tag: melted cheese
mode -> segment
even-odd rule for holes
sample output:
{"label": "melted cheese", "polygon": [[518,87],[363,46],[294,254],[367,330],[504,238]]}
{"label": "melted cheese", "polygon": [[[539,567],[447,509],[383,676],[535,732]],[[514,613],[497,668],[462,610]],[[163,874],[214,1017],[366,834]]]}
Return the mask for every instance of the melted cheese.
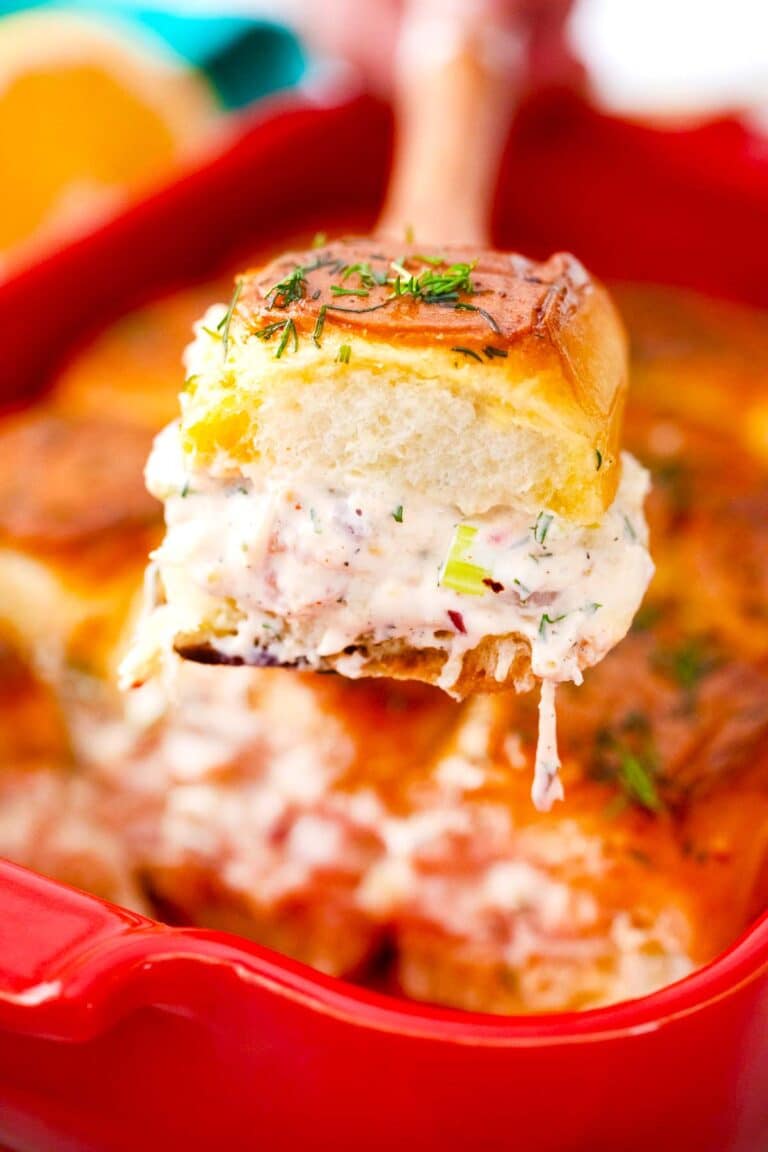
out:
{"label": "melted cheese", "polygon": [[564,798],[563,786],[558,774],[560,763],[557,747],[556,726],[555,682],[547,678],[542,682],[539,706],[539,727],[532,792],[532,799],[536,808],[542,811],[550,810],[554,802]]}

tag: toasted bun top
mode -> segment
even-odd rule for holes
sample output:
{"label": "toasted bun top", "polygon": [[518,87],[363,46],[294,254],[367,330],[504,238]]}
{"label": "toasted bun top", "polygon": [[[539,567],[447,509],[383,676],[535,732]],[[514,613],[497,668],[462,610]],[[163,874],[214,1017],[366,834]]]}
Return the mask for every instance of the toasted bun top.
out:
{"label": "toasted bun top", "polygon": [[[622,325],[607,293],[574,256],[559,252],[540,263],[516,253],[448,247],[433,252],[413,245],[394,251],[369,238],[347,238],[317,249],[290,252],[241,278],[232,327],[259,333],[291,318],[299,338],[312,338],[320,324],[319,344],[325,332],[341,330],[370,340],[475,353],[483,360],[514,350],[530,352],[539,344],[542,356],[556,352],[583,407],[608,417],[626,389],[626,349]],[[273,344],[280,332],[262,337]],[[397,265],[413,278],[398,277]]]}
{"label": "toasted bun top", "polygon": [[413,490],[474,516],[494,506],[514,506],[532,514],[545,507],[581,523],[597,523],[613,499],[620,476],[620,430],[627,379],[627,349],[622,325],[605,289],[571,256],[559,254],[540,264],[515,254],[452,249],[430,252],[383,250],[375,240],[347,239],[316,250],[294,252],[239,278],[231,307],[211,308],[197,328],[197,339],[187,353],[188,378],[181,399],[181,435],[188,466],[231,477],[245,469],[255,482],[262,474],[298,476],[311,472],[342,488],[352,478]]}
{"label": "toasted bun top", "polygon": [[[243,278],[242,309],[253,318],[276,321],[287,309],[304,331],[313,327],[321,307],[333,311],[332,323],[377,335],[419,342],[425,339],[460,338],[481,347],[491,342],[505,347],[529,333],[553,334],[580,305],[581,298],[595,287],[581,263],[568,253],[557,253],[541,264],[515,253],[447,247],[433,253],[411,246],[396,252],[383,250],[374,239],[349,238],[320,249],[289,252]],[[451,268],[466,267],[473,291],[439,282]],[[400,294],[394,296],[398,274],[395,264],[419,281],[415,291],[408,290],[408,278],[400,275]],[[293,300],[290,287],[280,290],[293,277],[304,281]],[[332,285],[367,294],[342,296],[332,291]],[[365,275],[367,271],[385,283],[370,282]]]}

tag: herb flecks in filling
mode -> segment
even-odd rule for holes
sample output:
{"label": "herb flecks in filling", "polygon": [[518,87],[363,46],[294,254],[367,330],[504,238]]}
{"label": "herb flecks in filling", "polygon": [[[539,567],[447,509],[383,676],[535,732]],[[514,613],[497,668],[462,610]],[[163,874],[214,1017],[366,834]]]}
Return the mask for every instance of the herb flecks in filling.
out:
{"label": "herb flecks in filling", "polygon": [[564,619],[567,614],[564,613],[554,617],[550,617],[546,612],[541,617],[539,622],[538,633],[542,639],[546,639],[549,633],[549,629]]}
{"label": "herb flecks in filling", "polygon": [[545,544],[547,536],[554,519],[554,515],[550,513],[540,512],[532,529],[536,543],[542,546]]}

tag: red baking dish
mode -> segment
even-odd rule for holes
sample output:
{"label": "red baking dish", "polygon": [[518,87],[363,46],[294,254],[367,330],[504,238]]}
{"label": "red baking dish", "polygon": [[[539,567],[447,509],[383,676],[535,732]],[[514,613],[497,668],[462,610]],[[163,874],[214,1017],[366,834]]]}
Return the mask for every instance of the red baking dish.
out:
{"label": "red baking dish", "polygon": [[[165,927],[7,864],[0,866],[0,1142],[13,1150],[296,1149],[520,1149],[553,1152],[760,1152],[768,1146],[768,915],[712,964],[653,996],[586,1013],[512,1018],[456,1012],[397,1000],[331,979],[258,946],[222,933]],[[11,406],[29,397],[86,332],[143,298],[208,274],[237,253],[320,227],[368,227],[374,221],[386,181],[391,129],[387,110],[363,96],[322,104],[292,103],[263,114],[207,165],[0,289],[0,320],[5,350],[0,398]],[[768,148],[734,120],[666,134],[598,115],[573,95],[551,94],[525,108],[512,134],[497,195],[495,240],[536,254],[569,246],[603,275],[685,284],[768,305]]]}

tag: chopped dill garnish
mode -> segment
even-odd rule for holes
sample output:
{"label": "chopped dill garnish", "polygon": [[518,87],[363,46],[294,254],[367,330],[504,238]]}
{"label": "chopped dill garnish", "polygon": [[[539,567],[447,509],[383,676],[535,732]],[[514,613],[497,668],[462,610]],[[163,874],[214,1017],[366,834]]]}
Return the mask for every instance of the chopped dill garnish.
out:
{"label": "chopped dill garnish", "polygon": [[478,362],[483,363],[481,356],[475,351],[469,348],[462,346],[454,346],[450,350],[472,358]]}
{"label": "chopped dill garnish", "polygon": [[[476,262],[457,262],[448,266],[442,257],[422,255],[390,261],[389,271],[375,269],[369,261],[347,264],[327,253],[309,264],[296,266],[264,294],[267,307],[284,310],[308,297],[307,274],[324,267],[330,275],[340,274],[341,283],[330,284],[331,297],[355,297],[366,299],[375,287],[392,289],[385,299],[377,303],[360,307],[348,307],[337,304],[324,304],[319,310],[313,336],[314,344],[320,348],[320,336],[329,311],[363,314],[388,307],[398,300],[409,297],[418,302],[479,313],[497,334],[501,335],[501,330],[493,317],[481,307],[467,302],[460,298],[477,292],[472,275]],[[293,325],[282,329],[283,339],[277,356],[282,354],[290,337],[297,346],[297,331]],[[488,359],[507,357],[505,350],[489,345],[483,350]],[[472,349],[458,347],[453,350],[482,362],[480,355]],[[276,329],[267,324],[256,336],[267,340]],[[412,272],[406,265],[413,261],[429,265],[419,273]],[[346,282],[355,275],[359,284],[347,286]],[[320,299],[320,289],[311,294],[311,300]],[[230,319],[236,301],[235,296],[229,310]],[[370,258],[385,260],[378,256]]]}
{"label": "chopped dill garnish", "polygon": [[533,528],[534,538],[537,544],[544,545],[549,531],[554,518],[553,514],[540,512]]}
{"label": "chopped dill garnish", "polygon": [[366,288],[349,288],[339,285],[333,284],[330,289],[332,294],[335,296],[352,296],[365,297],[369,296],[369,290]]}
{"label": "chopped dill garnish", "polygon": [[649,631],[660,621],[664,614],[664,606],[658,603],[650,602],[645,602],[638,610],[632,623],[631,630],[636,633]]}
{"label": "chopped dill garnish", "polygon": [[321,347],[320,340],[325,323],[326,311],[327,306],[323,305],[319,310],[312,336],[314,344],[319,348]]}
{"label": "chopped dill garnish", "polygon": [[232,297],[226,312],[217,326],[217,331],[222,333],[223,347],[223,356],[225,360],[227,358],[230,329],[233,313],[242,290],[243,284],[242,280],[238,279],[235,286]]}
{"label": "chopped dill garnish", "polygon": [[391,266],[396,275],[389,278],[388,283],[392,283],[395,296],[409,295],[430,303],[458,299],[458,293],[471,294],[475,291],[471,276],[475,263],[456,263],[438,272],[431,267],[418,275],[411,274],[399,261],[392,261]]}
{"label": "chopped dill garnish", "polygon": [[625,535],[632,541],[637,541],[637,534],[634,527],[627,514],[623,513],[623,520],[625,528]]}
{"label": "chopped dill garnish", "polygon": [[508,358],[508,351],[489,345],[482,349],[488,359],[501,358]]}
{"label": "chopped dill garnish", "polygon": [[382,286],[387,285],[387,274],[383,271],[379,272],[374,270],[370,262],[366,261],[344,266],[341,272],[341,281],[343,285],[350,276],[357,274],[359,278],[361,287],[369,289],[375,285]]}
{"label": "chopped dill garnish", "polygon": [[319,257],[308,265],[296,265],[289,274],[270,288],[265,295],[267,306],[271,308],[285,309],[306,297],[307,285],[306,277],[308,273],[323,268],[333,268],[337,270],[344,264],[331,256]]}
{"label": "chopped dill garnish", "polygon": [[185,480],[185,482],[181,490],[180,494],[181,498],[185,498],[188,496],[190,489],[190,484],[189,480]]}
{"label": "chopped dill garnish", "polygon": [[217,330],[212,329],[205,325],[201,325],[201,330],[206,333],[210,337],[218,341],[222,339],[220,332]]}
{"label": "chopped dill garnish", "polygon": [[288,343],[289,339],[293,339],[293,348],[294,352],[298,350],[298,336],[294,320],[291,318],[285,321],[282,335],[277,349],[275,354],[275,358],[280,358]]}
{"label": "chopped dill garnish", "polygon": [[284,330],[287,322],[283,320],[278,320],[267,325],[263,328],[252,333],[256,337],[263,340],[269,340],[278,330]]}
{"label": "chopped dill garnish", "polygon": [[388,297],[387,299],[377,304],[358,308],[345,306],[336,304],[329,304],[325,306],[327,311],[333,311],[344,312],[354,314],[362,314],[376,311],[390,306],[394,298]]}
{"label": "chopped dill garnish", "polygon": [[459,311],[472,311],[476,312],[483,317],[492,329],[498,336],[503,334],[496,320],[491,314],[481,307],[464,302],[459,302],[454,305],[454,310]]}
{"label": "chopped dill garnish", "polygon": [[599,471],[601,469],[603,461],[603,456],[599,449],[595,449],[596,465],[596,471]]}
{"label": "chopped dill garnish", "polygon": [[595,614],[603,605],[599,602],[588,602],[583,606],[582,610],[585,614],[590,616]]}
{"label": "chopped dill garnish", "polygon": [[652,658],[653,666],[673,681],[685,692],[692,696],[696,691],[702,680],[719,666],[720,660],[711,640],[707,637],[693,636],[684,640],[675,647],[657,649]]}
{"label": "chopped dill garnish", "polygon": [[617,730],[610,728],[600,729],[596,736],[594,758],[590,773],[596,780],[615,784],[619,790],[617,798],[608,808],[609,812],[616,813],[621,806],[630,803],[650,813],[658,813],[664,810],[665,806],[658,789],[657,781],[659,776],[658,759],[653,742],[648,717],[639,712],[632,712],[627,714]]}
{"label": "chopped dill garnish", "polygon": [[398,523],[403,523],[404,514],[404,510],[403,505],[399,505],[392,513],[393,519]]}
{"label": "chopped dill garnish", "polygon": [[339,346],[337,357],[337,361],[346,364],[350,363],[351,352],[351,348],[349,344],[343,344]]}
{"label": "chopped dill garnish", "polygon": [[619,780],[628,798],[634,801],[649,811],[660,811],[661,803],[656,785],[653,779],[651,765],[645,762],[639,757],[624,749],[619,749],[617,753],[619,760]]}
{"label": "chopped dill garnish", "polygon": [[427,304],[438,305],[446,307],[459,299],[459,295],[457,291],[454,292],[423,295],[420,299]]}
{"label": "chopped dill garnish", "polygon": [[306,272],[310,269],[298,264],[285,278],[274,285],[266,294],[268,306],[282,309],[297,301],[306,298]]}

